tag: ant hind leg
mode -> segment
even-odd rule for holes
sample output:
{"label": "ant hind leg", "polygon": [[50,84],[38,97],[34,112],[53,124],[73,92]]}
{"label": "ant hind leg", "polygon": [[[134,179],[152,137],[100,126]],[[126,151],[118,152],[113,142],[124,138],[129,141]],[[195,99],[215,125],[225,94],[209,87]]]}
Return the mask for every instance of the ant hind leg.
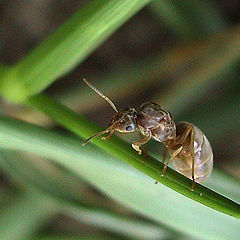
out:
{"label": "ant hind leg", "polygon": [[195,172],[194,174],[195,166],[195,161],[194,146],[194,131],[192,126],[191,135],[191,147],[192,163],[192,182],[191,191],[194,191],[195,187]]}
{"label": "ant hind leg", "polygon": [[163,177],[167,169],[168,164],[175,159],[176,156],[181,152],[183,147],[181,146],[177,149],[176,150],[176,151],[172,153],[170,158],[164,165],[163,172],[162,170],[162,175]]}
{"label": "ant hind leg", "polygon": [[[164,164],[167,156],[168,150],[166,146],[164,145],[162,146],[164,147],[163,154],[162,163]],[[159,182],[157,181],[154,183],[156,184]]]}
{"label": "ant hind leg", "polygon": [[181,135],[177,143],[180,144],[184,144],[184,143],[190,135],[190,146],[191,150],[192,164],[191,168],[192,172],[192,182],[191,191],[194,191],[195,185],[195,162],[194,145],[194,129],[192,125],[193,124],[189,124],[187,128],[185,130]]}

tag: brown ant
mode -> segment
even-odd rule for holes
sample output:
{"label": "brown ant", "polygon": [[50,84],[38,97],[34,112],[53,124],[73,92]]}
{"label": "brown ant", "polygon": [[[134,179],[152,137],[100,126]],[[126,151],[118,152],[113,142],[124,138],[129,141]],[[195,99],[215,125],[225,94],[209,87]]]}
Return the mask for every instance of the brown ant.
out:
{"label": "brown ant", "polygon": [[[110,104],[111,106],[116,112],[111,119],[107,129],[92,136],[83,142],[84,145],[93,138],[108,133],[107,137],[102,137],[103,141],[109,139],[115,131],[122,133],[131,133],[138,130],[144,138],[139,141],[132,142],[132,146],[139,154],[143,153],[140,147],[148,142],[151,138],[159,142],[161,142],[165,145],[165,149],[163,159],[164,167],[161,175],[164,175],[167,169],[168,163],[173,161],[177,170],[184,175],[192,180],[192,185],[191,190],[193,190],[195,186],[195,182],[204,182],[211,173],[213,166],[213,155],[211,145],[206,137],[199,128],[188,122],[180,122],[176,125],[172,118],[171,114],[155,103],[145,103],[140,106],[139,111],[137,111],[133,108],[128,108],[118,111],[116,107],[110,99],[103,94],[85,79],[83,79],[85,83]],[[165,162],[167,150],[170,155],[170,159]]]}

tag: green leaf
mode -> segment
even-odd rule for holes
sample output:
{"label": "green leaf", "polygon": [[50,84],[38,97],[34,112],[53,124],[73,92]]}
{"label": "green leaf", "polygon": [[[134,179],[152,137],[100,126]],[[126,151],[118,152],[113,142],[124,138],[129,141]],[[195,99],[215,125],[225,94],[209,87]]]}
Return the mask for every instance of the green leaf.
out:
{"label": "green leaf", "polygon": [[[149,69],[155,68],[159,73],[161,70],[166,69],[166,65],[159,67],[159,59],[155,58],[152,58],[145,61],[137,62],[126,62],[119,65],[117,69],[112,70],[112,72],[105,73],[97,76],[93,74],[88,74],[88,79],[99,79],[94,85],[98,88],[103,92],[107,93],[111,93],[111,99],[114,99],[114,102],[117,102],[127,98],[131,95],[134,95],[142,91],[143,84],[146,88],[154,83],[154,78],[149,78]],[[71,88],[64,89],[60,92],[55,92],[57,93],[53,96],[57,99],[59,99],[68,106],[73,106],[79,110],[77,111],[85,112],[90,110],[93,111],[99,107],[106,106],[106,102],[101,100],[97,94],[93,94],[89,97],[89,87],[83,83],[82,79],[78,79],[77,83]],[[88,96],[88,104],[84,101]],[[164,54],[163,58],[166,56]]]}
{"label": "green leaf", "polygon": [[21,82],[16,76],[16,71],[12,68],[8,66],[3,65],[1,66],[0,67],[0,93],[5,97],[9,99],[17,99],[22,101],[26,98],[27,94],[27,90],[26,89]]}
{"label": "green leaf", "polygon": [[[211,140],[217,140],[224,135],[229,133],[233,133],[238,131],[239,127],[240,105],[240,97],[235,93],[231,92],[231,95],[222,96],[222,95],[207,104],[204,104],[195,109],[191,109],[188,113],[184,114],[184,118],[192,122],[197,122],[199,127],[205,131]],[[183,119],[183,113],[178,117]]]}
{"label": "green leaf", "polygon": [[[75,13],[71,18],[35,49],[24,59],[11,70],[11,73],[7,79],[3,79],[0,88],[2,94],[7,98],[11,98],[11,100],[23,101],[24,93],[26,97],[40,92],[52,83],[59,77],[73,69],[78,63],[82,61],[93,51],[107,38],[125,22],[148,3],[151,1],[149,0],[91,0],[88,4]],[[18,85],[17,90],[22,91],[18,94],[14,94],[16,82]]]}
{"label": "green leaf", "polygon": [[85,234],[83,235],[72,236],[70,235],[51,235],[41,236],[29,239],[26,240],[119,240],[117,239],[121,240],[123,239],[116,236],[112,237],[90,234]]}
{"label": "green leaf", "polygon": [[46,219],[53,215],[56,211],[58,207],[55,203],[47,198],[36,192],[27,192],[29,193],[20,194],[9,201],[7,205],[2,206],[0,213],[1,217],[0,226],[1,235],[0,233],[0,240],[21,240],[32,235]]}
{"label": "green leaf", "polygon": [[[21,156],[22,155],[18,152],[0,150],[0,166],[3,171],[8,173],[12,177],[11,181],[21,183],[24,187],[26,191],[33,188],[34,191],[53,200],[54,202],[58,202],[61,206],[58,213],[64,214],[81,222],[88,225],[94,226],[107,231],[120,234],[121,235],[137,238],[152,239],[162,239],[174,234],[155,224],[143,220],[139,221],[133,218],[120,215],[103,208],[92,207],[86,204],[86,199],[80,196],[81,194],[79,187],[76,181],[76,178],[74,184],[71,178],[69,184],[65,178],[61,177],[61,175],[66,175],[66,171],[58,169],[54,169],[54,174],[49,173],[48,166],[41,161],[34,161],[35,164]],[[78,202],[74,192],[73,187],[77,187],[78,191]],[[39,168],[41,165],[47,173],[43,174]],[[73,200],[72,194],[75,198]],[[51,179],[56,177],[56,179]],[[62,194],[60,191],[61,188]]]}
{"label": "green leaf", "polygon": [[229,75],[225,75],[237,61],[240,55],[240,48],[238,47],[240,43],[240,26],[237,26],[228,32],[224,32],[224,33],[209,40],[208,44],[209,44],[207,52],[204,51],[205,56],[199,59],[195,67],[190,71],[181,79],[174,84],[172,86],[169,90],[164,92],[161,96],[153,96],[152,100],[156,102],[160,102],[167,108],[172,110],[176,114],[182,111],[195,101],[203,97],[210,88],[217,85],[221,81],[227,81]]}
{"label": "green leaf", "polygon": [[[121,234],[122,236],[127,237],[147,240],[148,239],[154,240],[161,239],[166,239],[175,233],[171,233],[165,229],[155,224],[149,223],[143,220],[131,218],[114,214],[110,212],[95,208],[89,208],[77,206],[78,207],[66,207],[66,214],[81,222],[85,224],[89,224],[99,228],[104,229],[110,232],[115,233]],[[174,234],[175,238],[177,238],[178,234]]]}
{"label": "green leaf", "polygon": [[[126,162],[169,187],[201,203],[220,211],[240,218],[240,209],[238,205],[235,206],[236,213],[232,213],[232,207],[227,202],[218,195],[210,190],[198,185],[195,191],[189,191],[191,184],[191,180],[177,173],[168,171],[165,177],[161,177],[161,170],[163,167],[162,163],[158,162],[154,158],[150,158],[143,159],[143,156],[138,156],[129,145],[114,137],[106,143],[97,138],[92,141],[96,145],[110,154]],[[28,102],[31,105],[44,112],[53,119],[54,119],[78,135],[85,138],[95,133],[100,131],[100,129],[82,117],[60,104],[42,95],[38,95],[30,98]]]}
{"label": "green leaf", "polygon": [[[163,165],[153,158],[148,157],[144,159],[136,154],[133,150],[117,138],[104,142],[97,139],[94,141],[105,150],[115,152],[122,159],[136,167],[157,180],[184,194],[192,199],[187,198],[181,194],[175,192],[162,184],[155,185],[153,180],[126,164],[111,157],[102,151],[90,144],[82,149],[81,145],[81,141],[76,138],[69,138],[35,126],[22,122],[1,117],[0,120],[0,146],[5,148],[23,151],[30,151],[43,156],[50,158],[71,170],[95,186],[103,192],[127,206],[132,208],[146,216],[165,224],[176,230],[198,237],[205,239],[236,239],[239,233],[240,221],[237,219],[221,213],[224,212],[233,216],[240,217],[240,210],[239,205],[228,200],[198,184],[195,192],[189,191],[192,182],[169,168],[164,178],[159,175]],[[84,134],[91,133],[95,130],[98,130],[94,125],[88,122],[89,129],[87,128]],[[83,120],[79,119],[71,114],[72,121],[77,118],[79,127],[83,124]],[[193,199],[219,210],[217,211],[191,200]],[[55,105],[55,112],[60,111]],[[60,114],[65,117],[66,121],[66,114]],[[230,190],[232,186],[228,186]]]}
{"label": "green leaf", "polygon": [[18,152],[0,150],[0,159],[1,157],[0,165],[1,169],[15,180],[26,188],[30,187],[34,187],[39,189],[46,194],[49,194],[59,200],[67,200],[70,202],[77,202],[81,199],[80,193],[83,188],[78,178],[54,166],[51,162],[46,163],[46,161],[42,159],[33,159],[22,155]]}
{"label": "green leaf", "polygon": [[195,1],[189,0],[182,1],[174,0],[164,0],[160,1],[156,0],[150,4],[150,6],[172,30],[178,33],[183,39],[187,40],[195,38],[200,38],[209,34],[217,33],[221,30],[227,26],[227,25],[223,16],[218,9],[218,6],[212,2],[196,0]]}

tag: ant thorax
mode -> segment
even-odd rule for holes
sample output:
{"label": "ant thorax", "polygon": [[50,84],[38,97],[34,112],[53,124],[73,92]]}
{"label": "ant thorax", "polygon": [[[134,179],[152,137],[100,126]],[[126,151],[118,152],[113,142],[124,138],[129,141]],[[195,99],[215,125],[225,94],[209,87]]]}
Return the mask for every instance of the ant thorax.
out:
{"label": "ant thorax", "polygon": [[141,133],[146,136],[150,134],[151,134],[152,138],[160,142],[165,142],[176,137],[176,126],[169,112],[168,112],[162,108],[157,104],[153,103],[149,102],[151,103],[144,103],[140,108],[137,119],[138,124],[138,128]]}

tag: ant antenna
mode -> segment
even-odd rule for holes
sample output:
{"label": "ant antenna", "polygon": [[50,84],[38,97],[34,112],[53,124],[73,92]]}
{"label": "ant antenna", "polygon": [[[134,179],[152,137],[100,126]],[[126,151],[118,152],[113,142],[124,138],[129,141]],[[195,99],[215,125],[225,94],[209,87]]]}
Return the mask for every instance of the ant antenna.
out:
{"label": "ant antenna", "polygon": [[110,104],[113,109],[117,112],[118,112],[117,108],[116,107],[112,101],[102,93],[95,87],[89,82],[84,78],[83,77],[83,81],[93,90],[100,96]]}
{"label": "ant antenna", "polygon": [[107,129],[103,131],[95,134],[87,139],[82,143],[82,146],[86,145],[91,139],[99,136],[109,132],[111,130]]}

